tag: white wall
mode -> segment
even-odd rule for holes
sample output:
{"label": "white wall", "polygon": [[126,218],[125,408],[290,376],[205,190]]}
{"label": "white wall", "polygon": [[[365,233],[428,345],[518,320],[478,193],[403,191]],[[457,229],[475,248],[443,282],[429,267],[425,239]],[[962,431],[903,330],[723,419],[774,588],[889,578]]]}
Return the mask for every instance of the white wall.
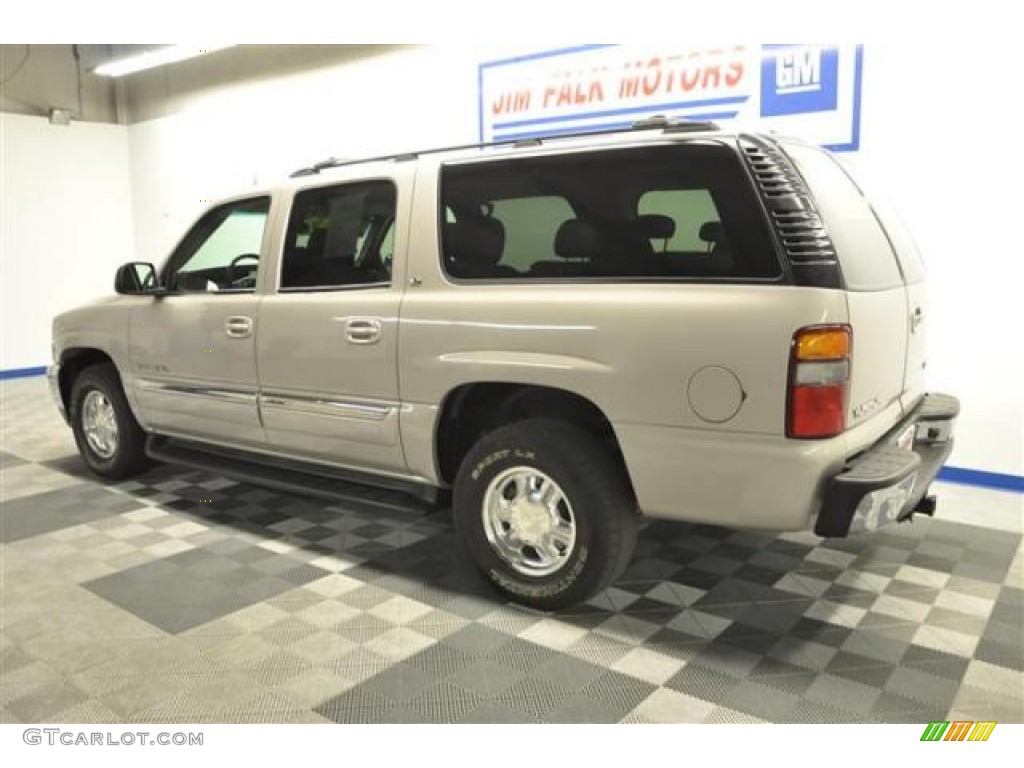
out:
{"label": "white wall", "polygon": [[[958,41],[955,52],[945,44],[871,45],[866,48],[861,151],[849,157],[879,181],[914,232],[930,266],[932,293],[929,370],[930,387],[959,394],[964,407],[953,465],[1004,473],[1024,475],[1021,343],[1017,337],[1024,251],[1018,233],[1022,153],[1014,144],[1011,98],[997,75],[1017,67],[1013,52],[1007,47]],[[407,49],[303,73],[211,89],[197,96],[177,115],[129,126],[135,238],[140,259],[159,261],[210,198],[271,181],[294,169],[331,155],[354,157],[476,140],[477,62],[505,57],[514,51],[492,47]],[[104,272],[91,264],[83,278]],[[107,273],[120,256],[102,262]]]}
{"label": "white wall", "polygon": [[132,202],[127,131],[121,126],[76,122],[68,126],[53,126],[44,118],[0,113],[0,340],[0,371],[40,366],[49,363],[51,322],[53,315],[91,299],[110,293],[116,266],[133,258]]}
{"label": "white wall", "polygon": [[486,48],[410,48],[293,75],[208,90],[193,98],[186,109],[172,116],[134,124],[129,127],[136,204],[135,231],[141,259],[157,261],[163,258],[210,199],[282,178],[297,169],[332,156],[352,158],[477,140],[476,64],[506,54],[494,46]]}
{"label": "white wall", "polygon": [[861,165],[884,188],[913,233],[929,267],[930,289],[928,386],[960,396],[962,408],[952,465],[1018,475],[1024,474],[1024,346],[1020,336],[1024,306],[1024,249],[1021,187],[1024,182],[1024,156],[1017,144],[1017,113],[1005,74],[1018,69],[1017,53],[1008,46],[958,40],[955,47],[937,40],[905,47],[892,45],[866,47],[862,149],[852,161]]}

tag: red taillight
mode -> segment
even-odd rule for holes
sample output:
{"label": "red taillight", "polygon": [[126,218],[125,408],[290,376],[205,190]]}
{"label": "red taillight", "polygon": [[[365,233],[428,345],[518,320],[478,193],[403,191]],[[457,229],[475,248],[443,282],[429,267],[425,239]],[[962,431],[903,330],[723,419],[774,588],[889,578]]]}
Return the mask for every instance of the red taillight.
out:
{"label": "red taillight", "polygon": [[844,325],[808,326],[794,334],[790,357],[787,436],[793,438],[829,438],[844,432],[848,384],[850,373],[850,354],[852,343],[852,332],[849,326]]}

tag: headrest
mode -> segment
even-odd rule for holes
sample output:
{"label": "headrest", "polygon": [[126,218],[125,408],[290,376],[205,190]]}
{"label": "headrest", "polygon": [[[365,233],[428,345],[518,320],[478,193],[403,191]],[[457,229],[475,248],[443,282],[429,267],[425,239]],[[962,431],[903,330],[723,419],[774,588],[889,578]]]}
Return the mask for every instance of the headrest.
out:
{"label": "headrest", "polygon": [[722,227],[721,222],[715,221],[710,221],[702,224],[699,230],[699,238],[706,243],[718,243],[722,238]]}
{"label": "headrest", "polygon": [[645,237],[651,239],[668,240],[674,236],[676,229],[675,221],[671,217],[655,214],[639,215],[636,219],[637,230]]}
{"label": "headrest", "polygon": [[600,230],[589,222],[577,219],[573,219],[564,222],[559,228],[556,235],[554,249],[557,256],[567,259],[594,259],[599,254],[603,240]]}
{"label": "headrest", "polygon": [[447,257],[458,263],[485,266],[497,264],[501,259],[505,244],[505,228],[500,220],[493,218],[476,217],[463,219],[453,223],[445,223],[444,228],[444,244]]}

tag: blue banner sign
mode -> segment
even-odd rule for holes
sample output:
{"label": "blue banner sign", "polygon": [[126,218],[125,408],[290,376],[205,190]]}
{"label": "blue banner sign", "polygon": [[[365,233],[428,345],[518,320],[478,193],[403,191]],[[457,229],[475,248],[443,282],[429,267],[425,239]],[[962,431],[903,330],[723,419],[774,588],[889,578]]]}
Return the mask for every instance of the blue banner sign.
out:
{"label": "blue banner sign", "polygon": [[592,45],[535,53],[479,65],[479,129],[481,142],[521,139],[589,131],[627,128],[638,120],[657,115],[688,120],[712,120],[724,126],[771,131],[797,136],[837,151],[858,150],[863,50],[860,45],[784,45],[646,46]]}

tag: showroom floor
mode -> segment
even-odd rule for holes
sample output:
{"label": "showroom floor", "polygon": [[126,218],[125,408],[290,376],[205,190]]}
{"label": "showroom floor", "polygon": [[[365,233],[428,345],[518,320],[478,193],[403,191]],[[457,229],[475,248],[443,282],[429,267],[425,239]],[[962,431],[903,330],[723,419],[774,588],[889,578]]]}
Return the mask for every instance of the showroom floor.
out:
{"label": "showroom floor", "polygon": [[656,523],[643,531],[633,563],[617,585],[589,603],[553,616],[498,601],[461,557],[447,512],[428,514],[396,496],[372,491],[338,506],[249,486],[197,471],[161,466],[134,481],[108,485],[89,477],[48,397],[44,379],[2,381],[0,564],[2,568],[2,721],[7,722],[926,722],[947,719],[1024,722],[1024,567],[1021,495],[940,485],[940,518],[902,526],[871,538],[822,543],[806,535],[773,536],[691,525]]}

